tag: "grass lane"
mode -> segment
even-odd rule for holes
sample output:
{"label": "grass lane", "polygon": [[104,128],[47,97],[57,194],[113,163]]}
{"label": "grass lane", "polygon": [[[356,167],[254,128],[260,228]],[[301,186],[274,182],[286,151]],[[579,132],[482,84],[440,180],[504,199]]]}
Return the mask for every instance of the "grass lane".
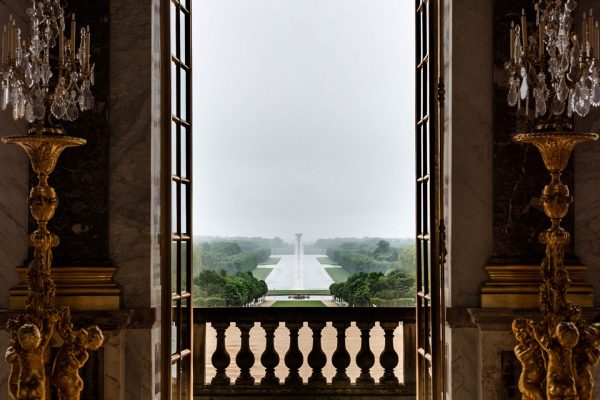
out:
{"label": "grass lane", "polygon": [[257,268],[252,271],[253,276],[257,279],[260,280],[266,280],[270,273],[272,272],[273,268]]}
{"label": "grass lane", "polygon": [[335,267],[331,268],[325,268],[325,269],[329,275],[334,281],[336,283],[346,282],[350,275],[347,271],[340,267]]}
{"label": "grass lane", "polygon": [[324,303],[322,301],[314,300],[293,301],[279,300],[278,300],[270,307],[326,307]]}

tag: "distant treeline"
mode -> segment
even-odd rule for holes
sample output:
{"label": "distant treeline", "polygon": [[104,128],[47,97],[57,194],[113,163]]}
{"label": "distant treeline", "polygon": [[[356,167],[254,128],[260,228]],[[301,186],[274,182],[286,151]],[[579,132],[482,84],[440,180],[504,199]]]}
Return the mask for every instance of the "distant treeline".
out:
{"label": "distant treeline", "polygon": [[264,247],[261,241],[242,240],[238,242],[228,241],[223,242],[201,243],[196,246],[194,254],[194,269],[195,273],[206,270],[217,271],[225,271],[229,273],[244,272],[249,272],[256,268],[259,263],[264,262],[271,256],[271,247]]}
{"label": "distant treeline", "polygon": [[391,247],[400,248],[412,246],[415,244],[414,239],[383,238],[371,237],[355,238],[348,237],[344,238],[336,238],[318,239],[313,246],[326,250],[333,247],[339,247],[346,243],[352,243],[359,244],[365,248],[371,250],[377,247],[378,243],[383,240],[389,243]]}
{"label": "distant treeline", "polygon": [[268,290],[267,285],[264,281],[255,279],[251,272],[237,272],[233,274],[228,274],[223,270],[219,272],[209,270],[205,270],[196,275],[194,279],[195,290],[194,295],[194,306],[209,307],[243,306],[259,300],[265,296]]}
{"label": "distant treeline", "polygon": [[376,272],[385,273],[389,271],[398,269],[406,271],[414,271],[415,267],[415,255],[414,242],[412,246],[400,248],[392,247],[388,241],[384,240],[379,240],[376,242],[370,238],[366,240],[347,242],[334,242],[327,248],[326,253],[329,258],[338,264],[350,274]]}
{"label": "distant treeline", "polygon": [[357,306],[368,307],[373,306],[384,307],[388,306],[403,307],[412,307],[415,303],[415,280],[414,276],[406,271],[398,270],[394,270],[385,275],[379,272],[363,273],[359,273],[352,275],[345,283],[335,283],[330,286],[330,292],[335,299],[346,302],[350,306]]}

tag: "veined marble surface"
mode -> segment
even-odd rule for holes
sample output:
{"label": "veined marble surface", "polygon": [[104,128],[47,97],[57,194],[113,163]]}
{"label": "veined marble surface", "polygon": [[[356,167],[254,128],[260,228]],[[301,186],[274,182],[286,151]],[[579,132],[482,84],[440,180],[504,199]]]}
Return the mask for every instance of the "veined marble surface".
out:
{"label": "veined marble surface", "polygon": [[[573,207],[575,211],[575,233],[574,237],[576,253],[580,257],[583,264],[590,267],[584,279],[594,286],[594,302],[596,306],[600,305],[600,195],[598,189],[600,185],[600,142],[580,144],[575,150],[575,195]],[[577,120],[575,129],[579,132],[591,132],[600,133],[600,110],[596,110],[586,118]]]}
{"label": "veined marble surface", "polygon": [[492,248],[492,28],[492,0],[466,0],[452,3],[450,8],[452,21],[452,32],[447,43],[450,66],[450,81],[446,83],[446,98],[449,103],[448,123],[445,128],[449,131],[448,141],[445,145],[449,151],[447,163],[448,218],[449,282],[450,286],[448,306],[477,306],[479,302],[479,287],[486,277],[483,267],[490,257]]}
{"label": "veined marble surface", "polygon": [[111,258],[117,268],[116,281],[123,287],[123,308],[150,307],[151,223],[151,198],[152,194],[151,167],[151,59],[151,8],[149,2],[126,0],[111,3],[110,24],[111,28],[110,119],[110,160],[109,171],[110,183],[109,246]]}
{"label": "veined marble surface", "polygon": [[[16,145],[7,145],[0,143],[0,186],[2,190],[0,197],[0,248],[0,309],[8,307],[8,290],[19,282],[15,267],[22,265],[27,256],[28,242],[28,211],[27,200],[29,193],[29,162],[26,153]],[[12,118],[10,107],[5,111],[0,111],[0,137],[27,134],[27,124],[22,121],[15,122]],[[24,14],[24,3],[16,0],[8,0],[0,3],[0,27],[8,23],[10,13],[14,15],[21,25],[25,25]]]}

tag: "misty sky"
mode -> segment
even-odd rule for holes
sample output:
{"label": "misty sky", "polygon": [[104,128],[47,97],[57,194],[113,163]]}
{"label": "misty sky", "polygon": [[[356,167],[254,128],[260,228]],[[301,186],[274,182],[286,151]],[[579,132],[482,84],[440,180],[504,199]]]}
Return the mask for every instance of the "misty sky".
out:
{"label": "misty sky", "polygon": [[281,237],[291,242],[294,232],[303,232],[306,239],[341,236],[414,237],[414,2],[406,0],[195,0],[194,5],[193,38],[194,98],[194,235]]}

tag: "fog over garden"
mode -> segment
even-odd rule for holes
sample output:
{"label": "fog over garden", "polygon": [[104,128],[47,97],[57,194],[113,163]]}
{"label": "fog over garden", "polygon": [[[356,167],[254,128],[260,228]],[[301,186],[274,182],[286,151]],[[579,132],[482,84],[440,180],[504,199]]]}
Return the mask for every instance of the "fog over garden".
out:
{"label": "fog over garden", "polygon": [[[317,300],[331,306],[397,306],[414,304],[415,228],[413,99],[402,94],[413,92],[414,61],[410,38],[414,31],[412,18],[400,18],[413,12],[411,2],[392,0],[354,0],[334,1],[310,0],[201,0],[194,27],[194,75],[193,210],[195,303],[207,306],[286,305]],[[302,249],[297,248],[294,233],[303,233]]]}

